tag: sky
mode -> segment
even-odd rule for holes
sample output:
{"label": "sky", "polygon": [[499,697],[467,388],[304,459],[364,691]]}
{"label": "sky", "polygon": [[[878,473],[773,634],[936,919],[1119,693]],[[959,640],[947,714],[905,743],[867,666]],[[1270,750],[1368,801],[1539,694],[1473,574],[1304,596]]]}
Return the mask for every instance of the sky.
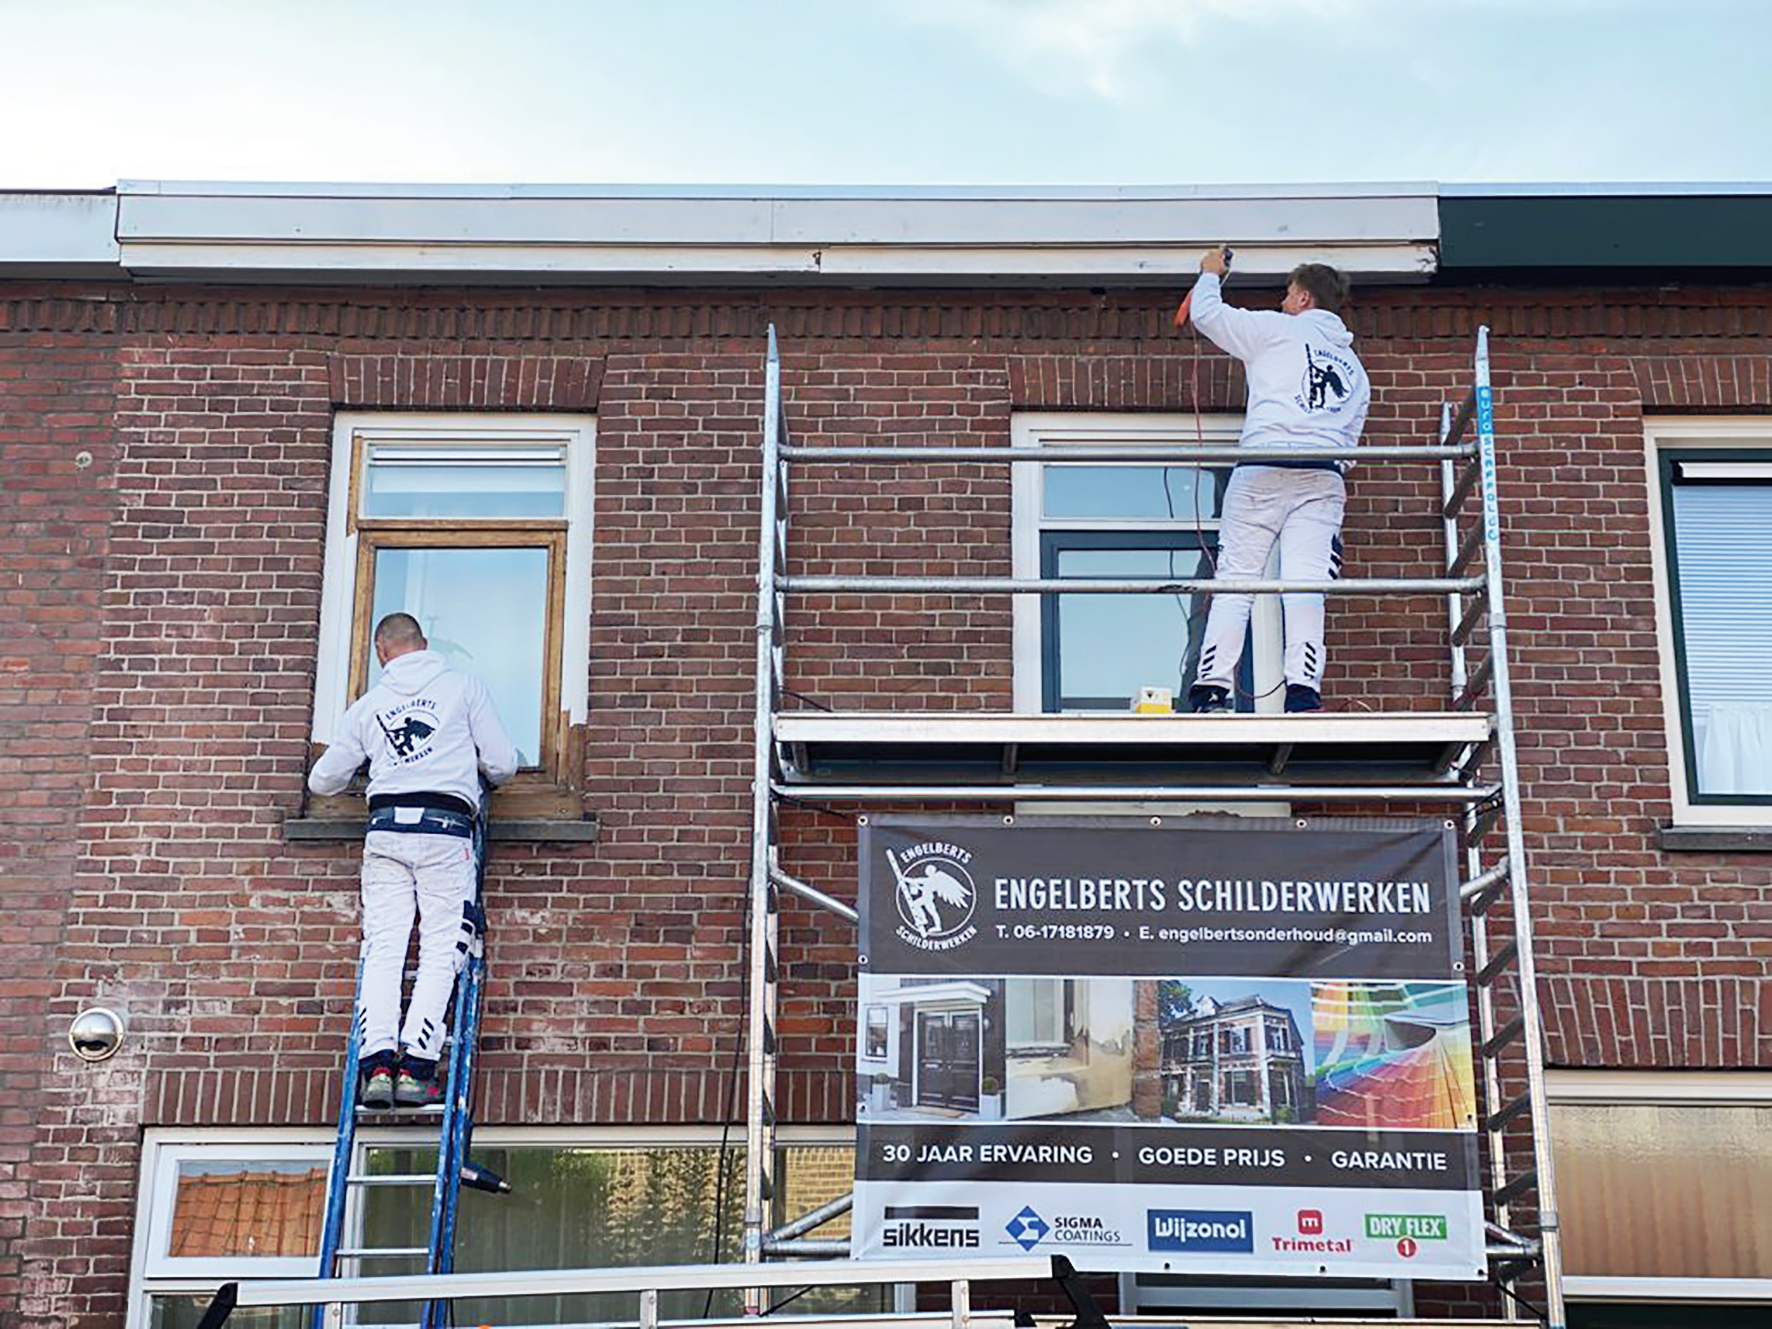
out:
{"label": "sky", "polygon": [[1394,182],[1772,182],[1772,0],[570,0],[1,0],[0,189],[106,188],[121,180],[898,186],[939,185],[1102,186]]}

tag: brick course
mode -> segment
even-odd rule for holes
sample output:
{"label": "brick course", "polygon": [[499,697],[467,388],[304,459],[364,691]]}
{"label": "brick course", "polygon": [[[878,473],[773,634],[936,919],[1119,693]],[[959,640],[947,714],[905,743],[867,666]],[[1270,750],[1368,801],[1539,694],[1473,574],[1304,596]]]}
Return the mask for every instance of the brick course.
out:
{"label": "brick course", "polygon": [[[354,847],[286,844],[281,823],[302,809],[333,417],[337,409],[596,411],[598,427],[586,800],[601,819],[597,844],[499,846],[492,871],[483,1122],[717,1122],[742,1018],[762,333],[779,326],[790,429],[804,443],[1005,443],[1014,410],[1214,411],[1241,405],[1233,364],[1167,325],[1172,302],[1152,295],[214,291],[24,286],[0,293],[0,442],[7,520],[0,586],[0,850],[9,914],[0,999],[0,1305],[39,1325],[120,1323],[142,1126],[327,1122],[347,1018],[357,938]],[[1376,389],[1369,442],[1424,442],[1464,382],[1474,324],[1492,321],[1520,757],[1553,1062],[1585,1066],[1772,1067],[1772,859],[1746,853],[1662,853],[1653,831],[1671,815],[1656,649],[1642,429],[1644,412],[1761,411],[1771,405],[1772,299],[1739,290],[1521,292],[1436,290],[1374,294],[1352,315]],[[838,708],[1008,709],[1012,682],[1006,600],[802,597],[789,606],[791,688]],[[1009,573],[1007,467],[848,465],[795,472],[792,559],[806,572]],[[853,936],[841,921],[790,899],[783,908],[783,1113],[789,1121],[848,1119]],[[1448,688],[1440,602],[1337,598],[1330,607],[1331,698],[1344,707],[1439,709]],[[1441,553],[1430,470],[1367,463],[1353,474],[1347,536],[1350,570],[1360,576],[1432,576]],[[788,808],[783,858],[797,876],[852,901],[854,833],[846,817]],[[129,1013],[127,1050],[99,1068],[76,1062],[63,1037],[74,1010],[102,1000]]]}

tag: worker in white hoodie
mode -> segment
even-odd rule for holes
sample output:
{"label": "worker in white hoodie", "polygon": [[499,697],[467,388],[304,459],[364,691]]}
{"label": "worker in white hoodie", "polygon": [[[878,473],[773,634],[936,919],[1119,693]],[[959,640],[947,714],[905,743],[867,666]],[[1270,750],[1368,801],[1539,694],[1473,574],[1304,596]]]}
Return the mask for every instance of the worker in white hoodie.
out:
{"label": "worker in white hoodie", "polygon": [[[417,620],[404,612],[386,615],[374,629],[374,649],[384,671],[374,686],[347,710],[337,733],[309,774],[309,788],[322,796],[342,792],[365,759],[370,762],[369,809],[361,874],[364,932],[357,1026],[361,1083],[358,1100],[367,1107],[440,1103],[444,1092],[437,1071],[444,1035],[444,1010],[474,930],[472,911],[476,875],[471,836],[481,797],[481,773],[495,787],[515,774],[519,758],[480,679],[454,670],[430,648]],[[419,964],[404,1024],[400,1023],[401,977],[416,910],[419,926]]]}
{"label": "worker in white hoodie", "polygon": [[[1224,496],[1216,577],[1242,580],[1262,578],[1275,541],[1279,543],[1281,580],[1326,581],[1340,577],[1342,554],[1340,534],[1345,504],[1344,478],[1368,411],[1371,387],[1339,312],[1348,294],[1348,281],[1336,268],[1308,263],[1293,269],[1280,312],[1242,310],[1224,304],[1219,287],[1227,267],[1226,250],[1208,252],[1191,295],[1191,317],[1202,335],[1244,363],[1248,397],[1240,444],[1272,451],[1272,460],[1242,461],[1235,467]],[[1213,594],[1189,706],[1197,713],[1228,710],[1251,609],[1250,594]],[[1320,711],[1324,664],[1324,598],[1322,594],[1283,593],[1285,711]],[[1348,460],[1287,459],[1287,451],[1300,448],[1346,449]]]}

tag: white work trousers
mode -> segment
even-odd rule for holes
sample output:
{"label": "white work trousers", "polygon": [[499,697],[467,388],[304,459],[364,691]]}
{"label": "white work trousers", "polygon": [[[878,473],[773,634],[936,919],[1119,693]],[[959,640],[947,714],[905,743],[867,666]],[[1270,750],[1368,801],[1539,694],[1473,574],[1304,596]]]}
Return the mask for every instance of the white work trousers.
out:
{"label": "white work trousers", "polygon": [[[474,927],[463,911],[473,898],[476,872],[470,838],[441,834],[371,831],[366,834],[361,877],[363,912],[362,974],[357,1015],[360,1057],[395,1049],[397,1029],[400,1043],[414,1058],[437,1060],[444,1036],[444,1014],[456,974],[465,959]],[[399,1026],[402,975],[416,909],[419,926],[419,964],[403,1029]]]}
{"label": "white work trousers", "polygon": [[[1345,505],[1345,482],[1339,472],[1241,464],[1234,471],[1225,492],[1215,577],[1226,580],[1262,579],[1276,540],[1280,550],[1279,579],[1322,582],[1340,578],[1342,557],[1340,534]],[[1196,683],[1233,690],[1254,596],[1216,592],[1212,595]],[[1288,592],[1282,595],[1284,634],[1284,674],[1286,682],[1320,690],[1324,666],[1324,595]]]}

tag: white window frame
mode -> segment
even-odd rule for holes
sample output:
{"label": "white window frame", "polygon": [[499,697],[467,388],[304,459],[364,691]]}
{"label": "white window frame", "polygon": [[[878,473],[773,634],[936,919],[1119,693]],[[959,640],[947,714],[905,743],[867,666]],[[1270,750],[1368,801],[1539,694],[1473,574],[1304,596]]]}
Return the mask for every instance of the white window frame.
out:
{"label": "white window frame", "polygon": [[[1013,447],[1031,449],[1049,445],[1191,445],[1203,440],[1207,445],[1234,445],[1240,437],[1242,417],[1223,413],[1203,416],[1172,414],[1072,412],[1019,412],[1011,418],[1011,438]],[[1016,578],[1039,577],[1041,533],[1054,530],[1105,531],[1173,530],[1177,524],[1167,520],[1048,519],[1043,516],[1044,465],[1015,463],[1012,467],[1012,569]],[[1037,714],[1042,712],[1043,656],[1040,595],[1012,596],[1013,702],[1016,713]],[[1283,706],[1280,606],[1275,596],[1257,596],[1252,617],[1254,678],[1258,713],[1281,713]],[[1201,529],[1217,530],[1219,518],[1202,516]],[[1095,464],[1153,466],[1155,462]],[[1175,698],[1178,707],[1185,707],[1185,697]]]}
{"label": "white window frame", "polygon": [[[125,1329],[147,1329],[152,1296],[208,1296],[225,1280],[314,1276],[314,1259],[170,1259],[153,1252],[171,1217],[179,1160],[210,1157],[218,1161],[319,1159],[329,1165],[337,1137],[333,1131],[322,1128],[147,1128],[142,1145]],[[659,1126],[478,1126],[473,1139],[483,1147],[606,1147],[636,1150],[669,1147],[720,1147],[724,1133],[719,1125]],[[434,1129],[364,1126],[356,1130],[354,1168],[361,1168],[365,1151],[372,1148],[430,1148],[437,1143]],[[856,1132],[851,1125],[794,1125],[777,1128],[776,1147],[855,1146]],[[726,1144],[743,1149],[744,1140],[727,1135]],[[908,1309],[907,1293],[900,1289],[900,1309]]]}
{"label": "white window frame", "polygon": [[[1772,1106],[1772,1071],[1624,1071],[1553,1069],[1546,1071],[1545,1094],[1550,1104],[1616,1106]],[[1564,1296],[1572,1300],[1674,1302],[1731,1301],[1772,1302],[1772,1279],[1639,1278],[1604,1275],[1565,1275]]]}
{"label": "white window frame", "polygon": [[1055,1036],[1049,1039],[1031,1038],[1019,1039],[1011,1032],[1007,985],[1004,1000],[1004,1043],[1006,1054],[1042,1052],[1067,1043],[1066,1032],[1067,979],[1060,977],[1023,977],[1011,976],[1004,983],[1030,983],[1031,1018],[1037,1027],[1041,1007],[1048,1005]]}
{"label": "white window frame", "polygon": [[[334,419],[321,612],[312,730],[315,743],[329,743],[351,701],[352,639],[359,543],[352,503],[362,501],[353,469],[374,443],[440,442],[517,448],[566,445],[565,495],[566,547],[559,644],[560,706],[573,726],[585,724],[588,710],[591,565],[594,505],[595,419],[590,415],[341,412]],[[543,733],[556,722],[556,717],[543,716]]]}
{"label": "white window frame", "polygon": [[1686,762],[1684,725],[1672,604],[1672,578],[1663,523],[1664,503],[1660,463],[1662,450],[1701,447],[1716,449],[1772,450],[1772,417],[1692,417],[1688,418],[1651,418],[1645,420],[1645,455],[1654,601],[1664,726],[1674,825],[1701,827],[1745,827],[1772,826],[1772,796],[1757,804],[1694,804]]}

